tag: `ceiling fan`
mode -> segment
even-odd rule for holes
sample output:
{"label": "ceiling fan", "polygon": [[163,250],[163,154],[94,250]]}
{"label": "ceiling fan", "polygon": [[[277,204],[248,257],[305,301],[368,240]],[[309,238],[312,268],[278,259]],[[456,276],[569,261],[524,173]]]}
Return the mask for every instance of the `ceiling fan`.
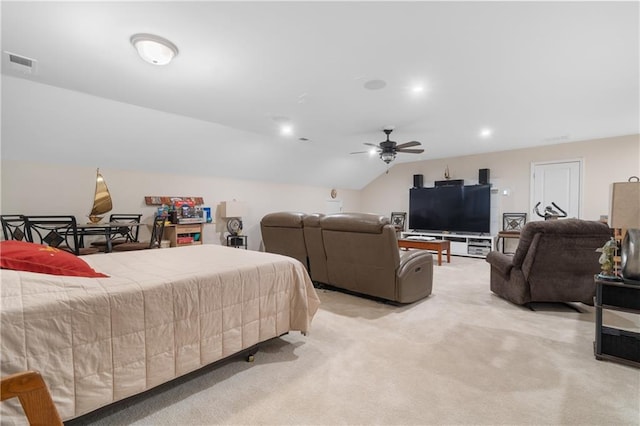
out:
{"label": "ceiling fan", "polygon": [[[363,144],[370,146],[375,147],[380,158],[387,164],[388,164],[395,159],[397,153],[406,153],[419,154],[424,152],[424,149],[411,149],[411,147],[422,145],[417,141],[412,141],[401,144],[397,144],[396,142],[389,139],[389,136],[393,130],[392,128],[385,128],[383,130],[387,137],[386,141],[380,142],[379,144],[365,143]],[[366,153],[370,151],[360,151],[358,152],[351,152],[350,154]]]}

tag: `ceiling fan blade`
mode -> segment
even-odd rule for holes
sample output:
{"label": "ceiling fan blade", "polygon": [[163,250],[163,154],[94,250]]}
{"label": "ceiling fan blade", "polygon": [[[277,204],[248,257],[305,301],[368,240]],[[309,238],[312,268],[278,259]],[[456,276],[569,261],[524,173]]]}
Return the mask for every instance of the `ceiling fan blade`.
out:
{"label": "ceiling fan blade", "polygon": [[412,141],[397,145],[396,148],[399,149],[408,148],[413,146],[417,146],[421,145],[421,143],[417,141]]}
{"label": "ceiling fan blade", "polygon": [[406,153],[419,154],[424,152],[424,149],[398,149],[396,150],[397,152]]}
{"label": "ceiling fan blade", "polygon": [[360,151],[356,152],[351,152],[348,154],[358,154],[367,153],[370,151]]}
{"label": "ceiling fan blade", "polygon": [[377,144],[369,143],[364,143],[364,145],[371,146],[378,148],[379,148],[381,147]]}

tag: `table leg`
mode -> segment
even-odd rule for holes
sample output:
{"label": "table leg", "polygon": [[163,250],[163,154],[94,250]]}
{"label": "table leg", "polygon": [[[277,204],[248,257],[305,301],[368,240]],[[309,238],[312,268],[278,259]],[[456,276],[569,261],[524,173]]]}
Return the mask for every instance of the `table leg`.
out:
{"label": "table leg", "polygon": [[437,249],[438,257],[438,266],[441,266],[442,262],[442,249],[441,247]]}
{"label": "table leg", "polygon": [[107,228],[105,231],[106,244],[105,249],[105,253],[111,253],[112,251],[111,229],[112,228]]}
{"label": "table leg", "polygon": [[446,247],[447,255],[447,263],[451,263],[450,259],[451,259],[450,245]]}

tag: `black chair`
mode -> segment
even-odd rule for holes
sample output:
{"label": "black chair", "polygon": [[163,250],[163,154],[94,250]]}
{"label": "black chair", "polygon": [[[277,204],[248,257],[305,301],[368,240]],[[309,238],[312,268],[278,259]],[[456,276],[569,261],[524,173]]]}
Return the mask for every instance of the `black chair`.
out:
{"label": "black chair", "polygon": [[[111,214],[109,218],[109,223],[122,223],[123,225],[112,230],[110,237],[112,248],[120,244],[132,242],[139,242],[138,238],[139,234],[139,225],[141,220],[142,214]],[[104,249],[107,244],[106,241],[100,240],[91,243],[92,246]],[[129,224],[136,224],[133,226],[127,224]]]}
{"label": "black chair", "polygon": [[25,220],[23,215],[0,215],[0,221],[1,221],[4,238],[4,240],[9,240],[28,241],[27,236],[25,232]]}
{"label": "black chair", "polygon": [[151,236],[150,240],[146,242],[127,242],[113,246],[113,252],[141,250],[159,248],[161,244],[165,223],[165,217],[156,215],[154,218]]}
{"label": "black chair", "polygon": [[24,216],[27,241],[46,245],[70,252],[76,255],[84,255],[97,253],[101,250],[97,248],[85,248],[81,246],[76,220],[74,216],[62,215],[64,216]]}
{"label": "black chair", "polygon": [[[503,230],[498,232],[496,242],[496,248],[500,247],[500,242],[502,239],[502,252],[505,253],[505,244],[507,239],[519,239],[522,229],[527,221],[527,213],[503,213]],[[508,254],[514,254],[513,252]]]}

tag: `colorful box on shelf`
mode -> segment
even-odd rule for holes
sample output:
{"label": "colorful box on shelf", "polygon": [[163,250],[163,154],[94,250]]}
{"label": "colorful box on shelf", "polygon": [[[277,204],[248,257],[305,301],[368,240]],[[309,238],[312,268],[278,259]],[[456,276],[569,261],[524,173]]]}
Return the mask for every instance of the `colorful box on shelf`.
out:
{"label": "colorful box on shelf", "polygon": [[178,239],[176,240],[178,244],[189,244],[194,242],[194,238],[191,236],[181,236],[176,238]]}

